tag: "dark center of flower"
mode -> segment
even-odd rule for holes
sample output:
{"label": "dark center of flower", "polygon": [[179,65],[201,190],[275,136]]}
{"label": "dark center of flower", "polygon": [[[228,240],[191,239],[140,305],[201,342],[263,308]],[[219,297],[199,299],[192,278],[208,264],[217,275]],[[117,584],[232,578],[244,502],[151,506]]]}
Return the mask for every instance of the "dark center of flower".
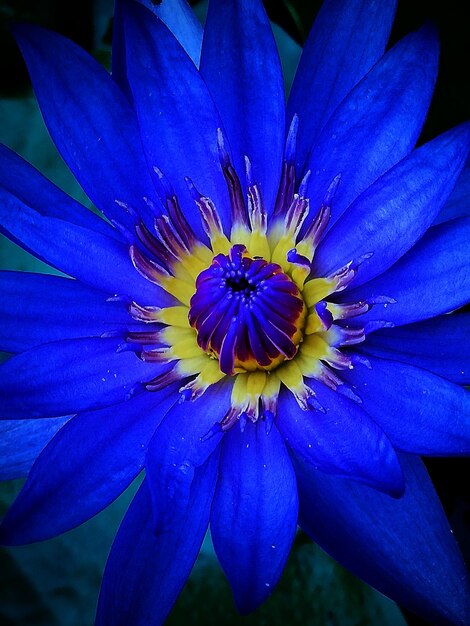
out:
{"label": "dark center of flower", "polygon": [[196,291],[190,301],[189,322],[196,331],[198,344],[205,351],[218,359],[221,371],[228,374],[259,369],[272,369],[287,359],[292,359],[296,354],[301,340],[306,308],[297,286],[282,270],[278,264],[268,262],[261,258],[249,258],[243,245],[234,245],[228,255],[220,254],[215,256],[210,267],[200,273],[196,281]]}

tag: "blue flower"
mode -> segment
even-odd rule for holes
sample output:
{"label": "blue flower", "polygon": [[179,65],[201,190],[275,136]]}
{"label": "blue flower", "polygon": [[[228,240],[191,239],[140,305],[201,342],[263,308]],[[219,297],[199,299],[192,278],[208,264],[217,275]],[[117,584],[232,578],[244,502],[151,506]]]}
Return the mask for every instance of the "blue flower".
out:
{"label": "blue flower", "polygon": [[130,0],[116,3],[112,76],[72,42],[37,27],[21,26],[15,29],[47,127],[60,153],[106,221],[72,200],[6,147],[0,149],[0,217],[3,233],[69,277],[1,272],[1,349],[16,353],[0,367],[2,436],[7,452],[1,462],[2,478],[29,475],[1,528],[2,542],[11,545],[46,539],[82,523],[108,505],[144,470],[145,478],[118,531],[103,580],[97,624],[143,625],[164,622],[190,571],[208,527],[239,611],[250,612],[272,593],[289,555],[297,524],[344,566],[410,610],[438,623],[464,623],[468,612],[468,580],[464,564],[419,455],[464,455],[470,450],[470,395],[461,386],[470,382],[469,313],[448,314],[470,302],[470,223],[463,195],[469,184],[467,158],[470,128],[464,124],[415,149],[431,98],[437,70],[437,38],[431,26],[409,35],[384,54],[395,5],[367,0],[327,0],[306,43],[287,106],[273,35],[260,1],[215,0],[210,3],[204,35],[184,1],[146,7]]}

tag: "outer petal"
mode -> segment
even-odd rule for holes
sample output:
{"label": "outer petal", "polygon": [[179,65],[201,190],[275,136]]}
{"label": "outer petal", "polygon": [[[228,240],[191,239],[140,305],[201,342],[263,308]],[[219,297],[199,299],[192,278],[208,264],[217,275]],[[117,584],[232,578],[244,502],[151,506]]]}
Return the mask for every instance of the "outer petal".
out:
{"label": "outer petal", "polygon": [[326,0],[321,8],[305,45],[289,99],[286,119],[291,120],[294,114],[299,114],[299,134],[297,146],[297,167],[300,175],[304,170],[304,163],[321,130],[336,107],[382,55],[389,35],[395,10],[395,1],[383,3],[370,0]]}
{"label": "outer petal", "polygon": [[470,454],[470,392],[433,374],[412,366],[396,362],[369,357],[371,368],[359,367],[342,373],[342,377],[355,388],[355,391],[362,400],[364,408],[386,433],[395,447],[402,450],[422,455],[438,455],[445,456]]}
{"label": "outer petal", "polygon": [[300,501],[300,523],[309,535],[345,567],[370,584],[402,605],[428,619],[435,624],[466,624],[470,609],[468,576],[461,556],[429,477],[419,458],[403,456],[399,457],[406,477],[406,492],[402,498],[395,500],[358,483],[323,475],[304,464],[296,464]]}
{"label": "outer petal", "polygon": [[26,476],[33,463],[42,450],[62,426],[69,420],[70,416],[56,418],[47,418],[39,420],[0,420],[0,480],[9,480]]}
{"label": "outer petal", "polygon": [[210,90],[221,116],[233,151],[235,168],[243,180],[245,168],[244,157],[248,156],[252,164],[254,178],[260,185],[268,213],[272,210],[276,197],[282,160],[284,139],[284,93],[280,63],[270,24],[260,0],[213,0],[209,4],[203,43],[200,71]]}
{"label": "outer petal", "polygon": [[195,473],[190,499],[185,508],[174,516],[172,525],[164,532],[155,533],[150,494],[146,480],[141,487],[124,519],[116,537],[107,563],[99,600],[96,626],[143,626],[163,624],[187,577],[196,558],[207,528],[211,503],[216,481],[218,456],[217,451]]}
{"label": "outer petal", "polygon": [[49,131],[61,155],[94,204],[110,218],[124,225],[132,231],[134,222],[132,214],[118,205],[116,201],[126,204],[151,219],[150,210],[142,198],[154,196],[154,188],[140,147],[139,132],[134,113],[125,97],[101,65],[76,45],[62,36],[35,26],[23,25],[16,27],[15,32],[30,73],[37,99]]}
{"label": "outer petal", "polygon": [[128,330],[142,329],[143,324],[139,324],[130,317],[127,307],[122,301],[108,301],[106,294],[90,288],[77,281],[55,276],[18,272],[0,271],[0,291],[2,295],[0,302],[0,350],[11,352],[19,352],[43,343],[65,339],[92,336],[99,337],[107,333],[113,333],[125,336]]}
{"label": "outer petal", "polygon": [[57,218],[42,215],[13,196],[7,191],[0,189],[0,230],[14,241],[43,261],[91,286],[113,295],[129,296],[141,303],[161,305],[174,301],[164,291],[141,276],[132,265],[126,245],[107,236]]}
{"label": "outer petal", "polygon": [[4,519],[0,530],[0,543],[14,545],[44,540],[62,533],[82,523],[99,512],[114,500],[131,482],[143,467],[148,443],[168,407],[176,401],[178,391],[174,387],[160,394],[144,393],[126,403],[97,411],[80,414],[68,422],[46,446],[34,464],[23,488]]}
{"label": "outer petal", "polygon": [[197,468],[203,465],[222,439],[222,432],[219,424],[230,406],[231,384],[224,381],[216,385],[210,387],[196,404],[189,402],[177,404],[170,412],[156,432],[150,444],[146,466],[155,514],[155,525],[158,530],[165,531],[172,525],[174,515],[185,510],[191,497],[193,481]]}
{"label": "outer petal", "polygon": [[[178,40],[194,63],[198,68],[202,43],[202,28],[194,12],[185,0],[173,0],[156,3],[151,0],[138,0],[142,4],[155,13],[166,25]],[[112,75],[124,92],[130,94],[127,76],[125,42],[125,31],[123,19],[123,3],[129,0],[117,0],[115,4],[113,20],[112,67]]]}
{"label": "outer petal", "polygon": [[466,167],[462,171],[453,191],[448,200],[436,218],[434,223],[436,224],[453,219],[461,217],[470,217],[470,167]]}
{"label": "outer petal", "polygon": [[160,373],[163,366],[143,362],[131,351],[122,351],[123,342],[114,338],[91,338],[66,340],[46,344],[14,356],[0,366],[0,380],[1,418],[12,419],[51,417],[91,410],[120,403],[130,399],[132,395],[143,388],[142,383],[151,379]]}
{"label": "outer petal", "polygon": [[351,202],[385,172],[402,159],[411,151],[420,133],[430,101],[436,77],[438,49],[436,32],[429,28],[425,28],[406,37],[393,47],[340,104],[323,129],[308,159],[306,168],[312,171],[307,192],[312,207],[319,208],[334,178],[340,173],[341,179],[333,200],[333,210],[330,226],[341,216]]}
{"label": "outer petal", "polygon": [[370,325],[372,329],[374,324],[387,322],[398,325],[406,324],[436,316],[456,309],[470,301],[470,274],[468,270],[470,263],[470,218],[460,218],[431,228],[421,240],[388,271],[364,285],[351,291],[347,291],[343,297],[352,302],[364,299],[373,301],[385,295],[389,300],[375,305],[366,313],[350,320],[351,324]]}
{"label": "outer petal", "polygon": [[278,581],[288,557],[297,526],[298,501],[294,471],[287,451],[275,425],[267,434],[264,423],[253,424],[248,422],[243,432],[236,425],[224,439],[218,481],[211,512],[211,531],[215,550],[232,588],[237,609],[243,613],[251,612],[270,595]]}
{"label": "outer petal", "polygon": [[417,241],[429,227],[450,193],[466,160],[470,143],[470,124],[466,124],[444,134],[413,152],[383,175],[355,200],[324,238],[315,254],[315,267],[318,275],[329,275],[353,259],[372,253],[371,257],[363,262],[353,284],[361,284],[380,274],[387,269]]}
{"label": "outer petal", "polygon": [[37,170],[18,155],[8,148],[0,144],[0,186],[42,215],[66,220],[75,224],[116,239],[122,239],[117,230],[90,210],[86,208],[69,196],[47,179]]}
{"label": "outer petal", "polygon": [[457,384],[470,384],[470,351],[469,347],[470,333],[470,313],[447,315],[417,323],[394,328],[380,330],[369,335],[366,342],[356,347],[360,352],[413,365],[432,372]]}
{"label": "outer petal", "polygon": [[309,463],[319,471],[338,476],[345,476],[372,486],[377,489],[398,497],[403,491],[403,478],[395,451],[382,430],[370,418],[358,404],[314,381],[309,381],[310,387],[314,390],[317,399],[324,408],[325,412],[301,410],[289,393],[280,394],[277,423],[280,431],[287,443],[303,461]]}
{"label": "outer petal", "polygon": [[189,193],[185,177],[189,177],[201,193],[210,197],[222,214],[227,213],[228,196],[219,159],[217,143],[217,129],[221,127],[221,122],[207,88],[194,65],[171,33],[162,22],[137,3],[129,1],[126,6],[125,22],[128,77],[141,129],[142,140],[150,167],[158,166],[169,180],[175,191],[193,229],[198,233],[202,232],[201,221],[194,202]]}

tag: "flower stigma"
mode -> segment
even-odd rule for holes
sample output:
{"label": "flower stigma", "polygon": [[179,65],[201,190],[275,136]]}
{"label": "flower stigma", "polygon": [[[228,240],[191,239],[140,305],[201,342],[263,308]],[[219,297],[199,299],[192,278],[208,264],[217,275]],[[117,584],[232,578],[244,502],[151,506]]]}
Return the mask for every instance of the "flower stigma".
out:
{"label": "flower stigma", "polygon": [[204,351],[218,359],[221,371],[229,375],[261,369],[270,371],[286,359],[291,359],[296,355],[302,335],[306,309],[298,288],[289,276],[284,274],[280,266],[260,258],[250,258],[244,245],[239,244],[232,247],[228,255],[217,255],[208,269],[203,271],[196,280],[196,292],[190,300],[189,322],[197,332],[197,343]]}

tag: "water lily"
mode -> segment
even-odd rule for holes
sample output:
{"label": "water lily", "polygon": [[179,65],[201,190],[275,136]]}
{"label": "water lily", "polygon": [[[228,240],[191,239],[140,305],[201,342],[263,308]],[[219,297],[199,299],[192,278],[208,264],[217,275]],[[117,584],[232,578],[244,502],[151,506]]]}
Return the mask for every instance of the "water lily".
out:
{"label": "water lily", "polygon": [[204,33],[184,1],[158,3],[116,2],[111,75],[79,47],[58,34],[24,24],[15,30],[46,125],[64,160],[104,218],[76,203],[5,146],[0,151],[0,222],[3,233],[67,276],[1,272],[0,348],[14,354],[0,368],[2,438],[9,450],[1,462],[2,478],[29,476],[1,526],[1,541],[9,546],[47,539],[80,524],[107,506],[140,474],[144,479],[119,529],[107,563],[98,608],[97,625],[162,624],[190,572],[208,527],[239,611],[251,612],[273,592],[287,559],[298,524],[342,565],[405,607],[436,623],[464,624],[469,606],[466,568],[420,456],[465,455],[470,449],[469,349],[470,314],[455,311],[470,301],[470,221],[462,193],[468,186],[469,125],[462,125],[415,149],[437,77],[437,33],[427,25],[384,52],[394,14],[394,3],[365,0],[326,0],[305,46],[287,105],[278,57],[270,25],[259,0],[211,0]]}

